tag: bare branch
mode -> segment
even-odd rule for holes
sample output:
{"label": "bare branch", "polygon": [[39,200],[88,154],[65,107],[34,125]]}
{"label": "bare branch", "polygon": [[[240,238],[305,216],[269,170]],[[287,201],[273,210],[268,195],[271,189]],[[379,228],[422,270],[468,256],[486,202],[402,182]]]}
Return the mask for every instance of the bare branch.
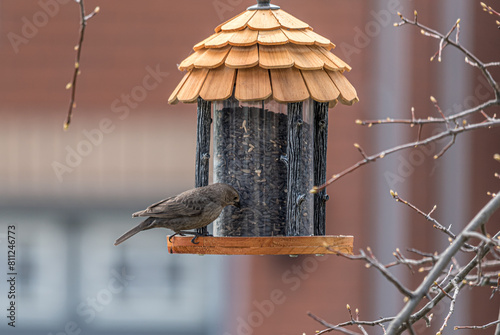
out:
{"label": "bare branch", "polygon": [[75,67],[73,75],[72,81],[66,85],[66,89],[71,89],[71,96],[70,101],[69,108],[66,120],[64,124],[64,130],[67,130],[71,122],[73,110],[76,106],[76,87],[78,75],[80,74],[80,61],[81,53],[87,21],[97,14],[100,10],[100,7],[96,7],[92,13],[85,15],[84,0],[75,0],[79,5],[81,18],[80,25],[80,32],[79,41],[75,48],[77,52],[76,55]]}
{"label": "bare branch", "polygon": [[458,326],[454,327],[455,330],[468,329],[486,329],[490,327],[495,325],[500,324],[500,320],[497,320],[481,326]]}
{"label": "bare branch", "polygon": [[308,311],[307,315],[324,326],[328,328],[324,330],[317,333],[316,332],[317,335],[322,334],[324,334],[333,331],[337,331],[345,334],[352,335],[361,335],[358,333],[356,333],[339,326],[334,326],[336,325],[331,324],[319,317]]}
{"label": "bare branch", "polygon": [[489,13],[490,14],[494,14],[498,16],[500,16],[500,13],[494,10],[491,6],[488,6],[484,3],[482,2],[480,3],[483,8],[484,11]]}
{"label": "bare branch", "polygon": [[[459,134],[470,131],[485,128],[490,128],[500,126],[500,119],[494,119],[494,120],[477,124],[464,125],[458,128],[449,129],[430,137],[422,141],[412,142],[397,146],[370,156],[366,156],[363,160],[358,161],[357,163],[341,172],[332,176],[325,184],[313,187],[310,191],[312,193],[316,193],[325,188],[337,180],[347,175],[365,165],[371,163],[388,155],[410,148],[426,145],[444,138],[457,136]],[[500,99],[498,103],[500,105]]]}
{"label": "bare branch", "polygon": [[348,311],[352,322],[357,325],[360,330],[361,330],[363,335],[368,335],[368,334],[364,328],[361,324],[357,323],[359,320],[359,311],[360,310],[356,309],[356,318],[355,320],[352,314],[352,311],[349,304],[347,304],[347,309]]}
{"label": "bare branch", "polygon": [[[363,335],[367,333],[363,326],[381,326],[385,334],[398,335],[406,331],[412,334],[416,333],[413,328],[415,321],[424,320],[430,326],[433,308],[445,297],[450,298],[450,307],[438,334],[443,332],[454,312],[458,295],[465,285],[472,287],[489,285],[493,289],[492,296],[499,290],[500,278],[497,269],[500,264],[500,253],[496,250],[500,245],[499,232],[493,237],[487,234],[485,226],[490,217],[500,206],[500,196],[490,192],[492,198],[477,214],[457,236],[451,232],[451,225],[447,229],[431,216],[436,206],[427,214],[399,196],[391,189],[391,194],[396,201],[403,203],[431,222],[435,228],[444,232],[449,236],[450,245],[441,253],[426,253],[412,249],[407,249],[422,257],[418,259],[408,259],[397,249],[393,254],[396,260],[385,265],[378,261],[369,247],[358,255],[336,254],[349,259],[365,261],[367,267],[374,267],[405,296],[406,305],[395,317],[383,318],[373,321],[360,321],[358,309],[354,317],[349,305],[347,306],[351,321],[335,325],[322,322],[328,328],[318,333],[323,334],[347,326],[358,326]],[[362,160],[334,176],[324,184],[313,188],[310,193],[315,193],[340,178],[367,164],[399,151],[432,143],[446,138],[450,140],[434,158],[439,158],[454,144],[458,135],[467,131],[496,127],[500,125],[500,121],[495,114],[491,116],[485,113],[486,108],[500,105],[500,91],[498,83],[494,80],[488,68],[494,66],[499,66],[500,62],[483,63],[460,44],[460,19],[455,23],[448,32],[444,35],[419,23],[416,10],[412,22],[399,13],[401,21],[394,26],[409,24],[420,27],[422,34],[439,40],[438,50],[431,60],[436,57],[441,61],[444,48],[449,45],[455,47],[465,55],[466,62],[478,68],[495,92],[495,98],[472,108],[447,116],[440,107],[436,99],[430,98],[441,118],[431,117],[417,120],[413,106],[411,110],[411,119],[356,120],[356,124],[370,127],[376,124],[405,124],[411,127],[418,126],[416,141],[399,145],[369,156],[358,143],[354,144],[362,156]],[[408,289],[387,269],[398,265],[404,265],[414,274],[414,266],[419,266],[418,272],[429,272],[414,292]],[[435,135],[421,139],[423,127],[429,124],[444,125],[446,129]],[[455,257],[459,251],[474,252],[474,257],[464,266],[460,265],[460,258]],[[484,116],[484,120],[469,124],[467,117],[480,112]],[[467,243],[468,239],[478,239],[480,243],[476,246]],[[425,298],[429,301],[419,308]],[[495,159],[500,162],[500,155],[495,155]],[[487,260],[486,255],[491,255],[492,260]],[[488,325],[498,324],[500,330],[500,321]],[[389,323],[387,330],[383,323]],[[451,40],[453,32],[456,40]],[[500,178],[497,172],[494,177]],[[473,330],[481,327],[473,326]]]}
{"label": "bare branch", "polygon": [[413,296],[412,292],[402,285],[402,284],[392,273],[388,271],[386,267],[375,258],[371,252],[371,248],[369,246],[367,249],[371,256],[367,256],[365,252],[361,249],[359,255],[350,255],[338,252],[332,249],[328,249],[334,252],[338,255],[352,260],[363,260],[367,262],[368,267],[372,266],[375,268],[404,295],[410,298]]}
{"label": "bare branch", "polygon": [[[426,295],[429,289],[441,274],[443,270],[468,239],[465,235],[468,232],[474,231],[487,222],[491,216],[500,206],[500,196],[497,196],[489,201],[465,228],[442,254],[435,265],[416,290],[412,292],[413,296],[392,322],[390,323],[387,331],[390,334],[400,334],[404,329],[404,323],[408,322],[413,311]],[[480,260],[478,254],[474,259]],[[486,246],[485,251],[490,250]],[[463,274],[464,278],[468,272]],[[465,267],[463,271],[469,268]],[[473,269],[470,267],[469,272]],[[461,279],[456,282],[462,281]]]}
{"label": "bare branch", "polygon": [[496,239],[496,240],[492,238],[476,232],[470,231],[472,232],[468,232],[464,233],[464,235],[470,238],[475,238],[479,239],[483,241],[487,244],[496,245],[496,246],[500,246],[500,240]]}
{"label": "bare branch", "polygon": [[478,112],[493,106],[500,105],[500,99],[492,99],[477,106],[455,114],[447,116],[446,119],[429,117],[425,119],[396,119],[388,118],[380,120],[356,120],[355,122],[356,124],[370,127],[375,125],[392,124],[408,124],[411,126],[417,125],[434,124],[439,124],[453,121],[461,119]]}
{"label": "bare branch", "polygon": [[453,297],[448,294],[440,285],[440,284],[435,281],[434,284],[443,294],[452,300],[453,300]]}
{"label": "bare branch", "polygon": [[[346,334],[352,334],[361,335],[358,333],[352,332],[342,327],[351,326],[379,326],[383,329],[385,335],[385,329],[383,324],[389,322],[395,318],[381,318],[377,320],[373,321],[360,321],[358,317],[355,319],[351,317],[351,321],[346,322],[335,325],[331,324],[319,317],[308,311],[307,315],[327,328],[327,329],[321,331],[316,334],[323,334],[334,331],[338,331],[343,332]],[[350,310],[350,306],[348,304],[349,308]]]}
{"label": "bare branch", "polygon": [[459,50],[469,59],[476,64],[490,85],[494,89],[496,101],[500,99],[500,87],[491,74],[488,70],[484,63],[480,61],[477,57],[464,47],[457,41],[453,41],[449,38],[455,27],[459,24],[460,20],[458,20],[447,35],[443,35],[435,30],[423,25],[415,20],[413,21],[409,20],[399,13],[401,22],[394,25],[398,27],[406,24],[413,25],[419,27],[424,35],[440,39],[440,52],[447,45],[451,45]]}
{"label": "bare branch", "polygon": [[431,101],[434,105],[438,112],[441,116],[443,120],[443,123],[445,123],[448,130],[449,128],[448,119],[447,119],[439,105],[435,97],[431,96],[430,99]]}
{"label": "bare branch", "polygon": [[355,143],[354,146],[359,151],[361,155],[364,159],[367,159],[367,157],[366,153],[361,147],[359,144]]}
{"label": "bare branch", "polygon": [[454,143],[455,145],[456,135],[453,135],[451,141],[444,147],[443,148],[439,153],[434,156],[434,159],[439,159],[437,158],[441,157]]}
{"label": "bare branch", "polygon": [[462,283],[456,284],[452,282],[454,286],[454,292],[453,297],[450,297],[451,301],[450,305],[449,312],[445,318],[443,324],[437,334],[442,334],[450,318],[454,312],[457,297],[460,290],[463,285]]}
{"label": "bare branch", "polygon": [[[426,316],[446,295],[440,291],[434,298],[430,299],[430,301],[416,313],[412,314],[411,319],[414,322],[426,317]],[[455,274],[453,280],[456,282],[461,282],[466,278],[467,274],[471,272],[477,265],[482,259],[486,253],[481,254],[483,255],[476,255],[465,267],[461,268],[459,272]],[[442,289],[448,293],[453,289],[454,285],[450,282]]]}
{"label": "bare branch", "polygon": [[[450,229],[445,227],[441,224],[435,219],[430,216],[435,210],[438,206],[434,206],[432,210],[428,213],[424,212],[414,205],[408,201],[400,197],[398,193],[392,190],[390,192],[391,195],[396,201],[404,204],[422,216],[428,221],[433,222],[433,227],[443,232],[447,235],[454,240],[456,236]],[[476,248],[469,244],[465,243],[464,246],[472,250]]]}
{"label": "bare branch", "polygon": [[484,64],[485,67],[487,67],[500,66],[500,62],[492,62]]}

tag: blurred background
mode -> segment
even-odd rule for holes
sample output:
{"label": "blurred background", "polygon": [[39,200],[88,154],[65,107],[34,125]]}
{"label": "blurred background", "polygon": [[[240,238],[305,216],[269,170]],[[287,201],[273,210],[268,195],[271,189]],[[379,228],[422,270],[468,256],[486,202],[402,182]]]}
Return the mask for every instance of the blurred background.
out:
{"label": "blurred background", "polygon": [[[68,131],[62,131],[71,93],[65,87],[72,77],[79,29],[79,6],[71,0],[4,0],[0,2],[0,261],[0,278],[7,278],[7,225],[17,226],[17,328],[7,327],[7,282],[0,280],[1,334],[144,334],[312,334],[322,327],[305,314],[310,311],[334,324],[349,320],[346,304],[359,309],[363,320],[393,315],[403,306],[403,296],[372,269],[366,269],[364,264],[336,257],[206,256],[168,254],[165,241],[167,231],[155,230],[142,233],[116,248],[113,240],[140,221],[130,218],[132,212],[194,186],[196,105],[167,105],[167,98],[184,75],[175,66],[192,52],[192,46],[212,34],[215,27],[255,4],[254,0],[207,0],[174,1],[86,0],[87,12],[100,5],[101,12],[88,22],[82,54],[75,115]],[[447,115],[490,99],[492,94],[478,71],[465,64],[463,55],[448,47],[441,63],[428,61],[438,48],[438,41],[424,36],[414,27],[393,28],[399,10],[409,18],[417,8],[420,22],[445,33],[461,17],[461,42],[486,62],[499,61],[500,47],[494,17],[483,12],[478,1],[344,0],[275,1],[281,8],[311,25],[318,33],[331,39],[338,46],[333,52],[354,67],[347,77],[357,89],[361,101],[350,108],[340,104],[329,112],[328,176],[341,171],[361,158],[352,143],[358,143],[370,154],[416,138],[416,129],[402,126],[363,127],[355,125],[355,119],[409,118],[412,105],[417,117],[438,116],[428,97],[434,95]],[[355,250],[370,246],[381,262],[392,262],[394,249],[416,248],[430,253],[448,246],[447,237],[432,228],[431,224],[390,198],[390,188],[425,211],[438,204],[435,217],[457,233],[488,200],[487,191],[497,192],[499,184],[492,174],[500,169],[491,157],[500,151],[500,132],[496,129],[461,135],[454,146],[439,160],[432,159],[447,142],[391,155],[336,182],[328,189],[327,234],[355,235]],[[489,300],[490,288],[463,290],[450,325],[484,324],[497,319],[499,300]],[[423,323],[416,325],[417,333],[435,333],[448,311],[448,302],[443,302],[434,310],[434,328],[426,329]],[[424,278],[422,274],[412,276],[405,268],[393,270],[412,289]],[[498,212],[489,224],[498,228]]]}

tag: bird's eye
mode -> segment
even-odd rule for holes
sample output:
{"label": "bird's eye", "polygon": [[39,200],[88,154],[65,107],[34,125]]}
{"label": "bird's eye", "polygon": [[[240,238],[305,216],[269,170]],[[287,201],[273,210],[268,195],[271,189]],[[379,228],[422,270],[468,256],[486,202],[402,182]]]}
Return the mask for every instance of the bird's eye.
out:
{"label": "bird's eye", "polygon": [[237,201],[238,199],[237,195],[235,198],[234,196],[234,200]]}

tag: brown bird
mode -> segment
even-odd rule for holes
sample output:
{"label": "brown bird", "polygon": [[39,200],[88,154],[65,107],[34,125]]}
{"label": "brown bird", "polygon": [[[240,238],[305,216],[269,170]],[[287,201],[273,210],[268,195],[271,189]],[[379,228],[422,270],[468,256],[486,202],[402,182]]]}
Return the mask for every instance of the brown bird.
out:
{"label": "brown bird", "polygon": [[115,241],[114,245],[118,245],[141,231],[156,228],[167,228],[172,230],[176,233],[171,236],[187,234],[195,235],[192,242],[196,244],[195,240],[200,235],[196,232],[190,232],[185,230],[202,228],[214,221],[221,213],[226,206],[231,205],[238,207],[240,206],[238,193],[232,186],[220,183],[216,183],[211,185],[197,188],[186,191],[176,196],[165,199],[151,205],[147,209],[132,214],[132,217],[150,217],[124,234]]}

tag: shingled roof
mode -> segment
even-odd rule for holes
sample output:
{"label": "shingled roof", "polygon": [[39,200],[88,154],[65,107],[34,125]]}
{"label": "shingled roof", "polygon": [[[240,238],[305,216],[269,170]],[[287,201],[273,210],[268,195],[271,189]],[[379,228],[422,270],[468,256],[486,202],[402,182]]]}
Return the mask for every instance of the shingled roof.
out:
{"label": "shingled roof", "polygon": [[344,104],[351,105],[358,101],[356,90],[346,78],[343,73],[351,70],[351,67],[331,52],[335,45],[328,39],[314,32],[308,24],[280,9],[249,10],[216,27],[214,34],[194,46],[194,52],[179,65],[179,69],[187,72],[170,97],[168,103],[174,104],[180,101],[186,103],[196,102],[198,97],[208,101],[226,100],[234,94],[235,98],[240,101],[259,101],[271,98],[282,103],[299,102],[311,98],[319,102],[328,102],[331,108],[339,101]]}

